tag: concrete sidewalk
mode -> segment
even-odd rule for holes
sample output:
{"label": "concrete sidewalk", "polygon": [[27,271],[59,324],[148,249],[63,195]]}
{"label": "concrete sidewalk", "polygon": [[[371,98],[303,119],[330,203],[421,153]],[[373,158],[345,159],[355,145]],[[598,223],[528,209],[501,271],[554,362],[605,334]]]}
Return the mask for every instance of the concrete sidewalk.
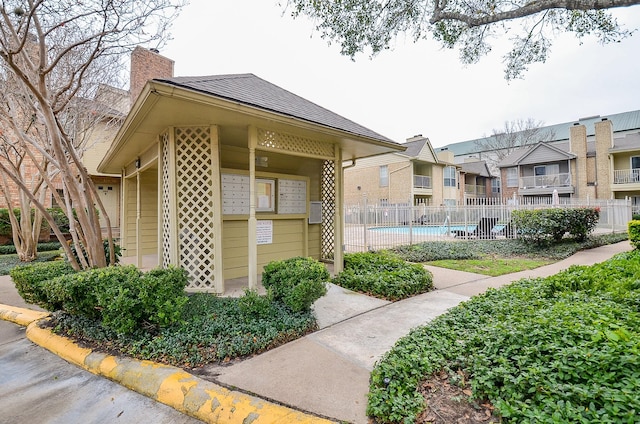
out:
{"label": "concrete sidewalk", "polygon": [[617,253],[632,249],[627,241],[580,252],[565,260],[532,270],[496,277],[431,267],[426,267],[432,272],[437,290],[395,303],[386,303],[333,286],[326,297],[315,305],[319,322],[329,322],[324,313],[329,308],[317,308],[324,303],[333,304],[348,298],[347,302],[370,303],[370,310],[355,312],[352,317],[327,325],[311,335],[249,359],[229,366],[207,366],[202,371],[203,377],[228,385],[241,388],[257,395],[325,416],[357,424],[367,424],[366,407],[370,372],[377,360],[414,327],[425,324],[448,309],[491,287],[496,288],[523,278],[546,277],[574,265],[588,265],[604,261]]}
{"label": "concrete sidewalk", "polygon": [[[369,421],[365,414],[370,372],[375,364],[393,345],[399,338],[407,334],[414,327],[425,324],[448,309],[491,287],[499,287],[522,278],[546,277],[574,265],[588,265],[603,261],[618,253],[632,249],[629,242],[624,242],[585,251],[557,263],[532,270],[498,277],[492,277],[432,267],[427,267],[434,274],[435,291],[394,303],[383,301],[349,291],[332,285],[328,294],[313,305],[321,329],[303,338],[243,361],[224,366],[210,365],[193,372],[202,378],[262,399],[337,420],[364,424]],[[5,279],[0,276],[0,303],[25,303],[15,294],[11,294]]]}

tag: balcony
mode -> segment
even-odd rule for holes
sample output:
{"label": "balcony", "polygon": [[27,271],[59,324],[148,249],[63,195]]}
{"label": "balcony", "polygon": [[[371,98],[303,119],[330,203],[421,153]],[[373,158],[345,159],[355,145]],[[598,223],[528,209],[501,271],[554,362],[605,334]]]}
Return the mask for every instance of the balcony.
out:
{"label": "balcony", "polygon": [[469,195],[480,196],[486,196],[486,187],[485,185],[481,185],[465,184],[465,194]]}
{"label": "balcony", "polygon": [[614,170],[614,184],[627,184],[640,183],[640,169],[628,169],[624,170]]}
{"label": "balcony", "polygon": [[614,170],[612,189],[614,191],[620,191],[631,190],[633,191],[640,190],[640,169],[636,168],[637,169]]}
{"label": "balcony", "polygon": [[421,189],[432,189],[432,177],[430,176],[418,175],[414,175],[413,179],[414,183],[414,188]]}
{"label": "balcony", "polygon": [[555,189],[560,193],[573,193],[574,189],[571,183],[571,177],[570,173],[560,173],[558,174],[553,174],[533,176],[523,177],[519,178],[519,190],[520,194],[536,195],[541,194],[551,194]]}

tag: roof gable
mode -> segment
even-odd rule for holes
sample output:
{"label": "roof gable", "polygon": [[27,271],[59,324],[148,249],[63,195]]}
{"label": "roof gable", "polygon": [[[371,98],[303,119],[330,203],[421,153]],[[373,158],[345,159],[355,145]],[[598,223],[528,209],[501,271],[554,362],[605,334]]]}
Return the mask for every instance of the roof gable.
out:
{"label": "roof gable", "polygon": [[572,159],[576,157],[574,154],[566,152],[546,143],[538,143],[531,148],[530,150],[517,160],[516,165],[536,164]]}
{"label": "roof gable", "polygon": [[401,145],[406,147],[406,151],[399,154],[409,157],[409,158],[431,163],[438,163],[437,157],[431,144],[429,138],[422,138],[417,140],[406,142]]}
{"label": "roof gable", "polygon": [[460,165],[462,171],[467,174],[478,175],[484,177],[492,177],[491,173],[486,162],[484,161],[475,161],[473,162],[465,162]]}
{"label": "roof gable", "polygon": [[373,131],[335,113],[252,74],[232,74],[228,75],[201,76],[197,77],[178,77],[155,80],[180,87],[197,91],[221,98],[300,119],[313,123],[386,142],[393,142],[393,141]]}

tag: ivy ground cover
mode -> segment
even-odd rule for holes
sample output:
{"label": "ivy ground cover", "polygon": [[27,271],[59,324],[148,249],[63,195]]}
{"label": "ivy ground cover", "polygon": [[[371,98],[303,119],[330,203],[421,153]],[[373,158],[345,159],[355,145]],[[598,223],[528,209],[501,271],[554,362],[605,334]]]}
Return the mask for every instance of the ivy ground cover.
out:
{"label": "ivy ground cover", "polygon": [[640,250],[614,256],[610,261],[590,266],[575,266],[550,278],[522,280],[504,288],[489,291],[462,304],[423,327],[417,328],[395,345],[376,366],[372,375],[367,413],[379,422],[414,422],[427,405],[418,388],[435,375],[449,372],[452,384],[465,385],[471,395],[468,402],[492,403],[496,417],[506,423],[553,423],[560,422],[583,423],[635,423],[640,414],[640,285]]}

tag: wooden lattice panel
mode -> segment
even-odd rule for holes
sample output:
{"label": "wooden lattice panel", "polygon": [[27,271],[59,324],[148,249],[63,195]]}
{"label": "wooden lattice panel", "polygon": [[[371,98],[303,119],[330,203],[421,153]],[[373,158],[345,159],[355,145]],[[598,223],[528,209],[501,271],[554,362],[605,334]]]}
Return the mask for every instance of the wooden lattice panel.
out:
{"label": "wooden lattice panel", "polygon": [[180,266],[186,270],[190,278],[188,288],[203,289],[214,287],[214,221],[213,204],[217,200],[213,198],[211,169],[212,155],[209,128],[177,128],[175,133],[176,139],[176,173],[177,195],[177,211]]}
{"label": "wooden lattice panel", "polygon": [[322,211],[323,221],[321,228],[321,258],[327,260],[333,260],[335,248],[335,229],[336,207],[336,185],[335,164],[333,160],[328,160],[323,163],[321,189]]}
{"label": "wooden lattice panel", "polygon": [[173,224],[171,221],[171,199],[170,186],[171,182],[170,159],[170,147],[169,134],[165,132],[161,137],[161,141],[162,152],[161,163],[162,179],[161,183],[162,221],[162,266],[166,268],[171,264],[171,248],[172,244],[171,235],[171,229]]}
{"label": "wooden lattice panel", "polygon": [[285,151],[291,153],[297,153],[305,156],[329,159],[334,158],[334,147],[330,144],[288,134],[279,133],[262,129],[258,129],[258,146],[264,149],[272,150]]}

